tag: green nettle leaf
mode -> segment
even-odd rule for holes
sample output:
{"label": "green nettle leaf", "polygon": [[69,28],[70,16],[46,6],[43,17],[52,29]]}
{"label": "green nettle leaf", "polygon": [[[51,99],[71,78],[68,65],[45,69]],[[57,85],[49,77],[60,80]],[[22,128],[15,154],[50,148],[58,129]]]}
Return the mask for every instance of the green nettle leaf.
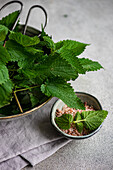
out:
{"label": "green nettle leaf", "polygon": [[[83,129],[83,123],[81,122],[79,122],[75,124],[77,129],[79,133],[81,133]],[[82,120],[81,114],[78,112],[77,112],[74,119],[76,121]]]}
{"label": "green nettle leaf", "polygon": [[19,14],[19,11],[16,11],[12,13],[7,16],[2,18],[2,20],[0,20],[0,24],[3,25],[4,25],[10,29],[11,30]]}
{"label": "green nettle leaf", "polygon": [[38,105],[38,104],[42,104],[42,102],[45,102],[48,98],[48,97],[44,95],[41,91],[40,87],[34,87],[36,88],[31,88],[30,91],[29,95],[30,93],[31,104],[32,102],[32,107],[34,107]]}
{"label": "green nettle leaf", "polygon": [[25,50],[32,54],[34,54],[34,55],[38,53],[40,55],[45,53],[41,50],[37,49],[36,49],[32,47],[25,47]]}
{"label": "green nettle leaf", "polygon": [[59,50],[62,46],[63,48],[64,42],[65,41],[67,40],[65,40],[61,41],[60,41],[56,43],[55,44],[55,50]]}
{"label": "green nettle leaf", "polygon": [[8,28],[3,25],[0,25],[0,41],[4,41],[6,37],[6,36],[8,33]]}
{"label": "green nettle leaf", "polygon": [[[43,51],[39,50],[36,49],[36,53],[34,52],[34,48],[26,47],[24,49],[24,47],[13,40],[8,40],[6,43],[6,48],[9,53],[11,57],[11,61],[15,62],[16,61],[18,62],[18,66],[22,69],[23,67],[23,73],[29,74],[30,71],[31,75],[30,73],[31,77],[33,74],[36,78],[36,71],[34,67],[34,64],[37,63],[39,57],[40,58],[42,55],[43,57]],[[29,68],[31,70],[28,70]],[[25,70],[26,68],[27,70]]]}
{"label": "green nettle leaf", "polygon": [[72,50],[73,51],[75,56],[77,56],[81,54],[85,49],[86,46],[90,44],[87,44],[79,42],[72,40],[65,40],[55,43],[56,51],[59,53],[61,53],[65,51],[66,50]]}
{"label": "green nettle leaf", "polygon": [[36,96],[31,93],[30,95],[30,99],[32,104],[32,107],[35,107],[39,102],[38,96]]}
{"label": "green nettle leaf", "polygon": [[71,65],[67,63],[67,61],[59,57],[58,55],[54,54],[55,55],[51,55],[46,58],[43,62],[44,63],[41,63],[33,67],[36,69],[36,73],[39,77],[39,75],[44,75],[48,77],[55,76],[63,77],[64,79],[68,80],[72,79],[75,80],[78,76],[78,74],[74,68],[73,69]]}
{"label": "green nettle leaf", "polygon": [[[35,70],[25,69],[25,70],[20,68],[19,70],[18,68],[18,73],[22,73],[24,77],[26,77],[28,80],[30,82],[38,82],[38,80],[36,81],[36,78],[39,79],[42,79],[36,75],[36,71]],[[33,84],[35,83],[31,83]],[[43,81],[42,80],[42,82],[43,82]]]}
{"label": "green nettle leaf", "polygon": [[23,47],[19,44],[12,40],[9,40],[7,41],[5,46],[7,50],[11,56],[11,61],[15,61],[13,62],[21,60],[19,61],[24,60],[25,60],[25,59],[27,55],[24,56],[24,47]]}
{"label": "green nettle leaf", "polygon": [[10,56],[6,49],[6,48],[1,45],[0,46],[0,61],[4,64],[8,63],[9,60],[10,62]]}
{"label": "green nettle leaf", "polygon": [[90,60],[86,58],[80,58],[79,60],[82,66],[85,71],[96,71],[102,68],[103,68],[98,62]]}
{"label": "green nettle leaf", "polygon": [[81,43],[76,41],[70,40],[63,40],[65,41],[61,41],[55,44],[56,46],[55,45],[56,49],[56,52],[58,52],[62,58],[66,59],[70,65],[71,64],[76,70],[77,71],[79,72],[77,73],[85,74],[85,71],[80,63],[78,58],[76,56],[80,55],[84,50],[85,48],[88,44]]}
{"label": "green nettle leaf", "polygon": [[30,37],[26,35],[21,34],[23,33],[17,32],[11,32],[9,36],[9,39],[13,40],[20,44],[21,44],[21,45],[26,47],[35,45],[39,43],[40,42],[40,38],[39,40],[38,36]]}
{"label": "green nettle leaf", "polygon": [[41,89],[44,94],[50,96],[50,93],[52,97],[53,96],[60,98],[65,104],[67,104],[68,107],[72,108],[81,109],[85,109],[83,104],[79,98],[75,95],[75,93],[70,84],[62,80],[58,79],[57,80],[55,79],[52,80],[47,82],[41,86]]}
{"label": "green nettle leaf", "polygon": [[46,47],[47,47],[54,51],[55,49],[55,45],[52,39],[48,36],[44,36],[43,38],[46,43]]}
{"label": "green nettle leaf", "polygon": [[48,89],[46,84],[42,84],[41,87],[41,89],[42,93],[43,93],[49,97],[52,95],[50,91]]}
{"label": "green nettle leaf", "polygon": [[71,63],[71,65],[77,72],[81,74],[85,74],[85,70],[84,69],[79,61],[78,57],[76,57],[75,52],[71,50],[66,50],[66,48],[65,51],[60,52],[62,53],[59,53],[62,58],[66,59],[66,60],[70,65]]}
{"label": "green nettle leaf", "polygon": [[31,88],[33,84],[29,81],[28,77],[26,77],[22,74],[21,73],[13,77],[15,79],[13,80],[16,87],[21,88],[29,88],[31,85]]}
{"label": "green nettle leaf", "polygon": [[28,52],[27,52],[23,46],[19,44],[12,40],[8,40],[6,43],[6,48],[11,57],[11,61],[15,62],[16,61],[18,62],[18,66],[22,68],[30,67],[33,63],[35,58],[35,55],[32,54],[32,55]]}
{"label": "green nettle leaf", "polygon": [[83,111],[81,114],[81,115],[85,122],[84,123],[84,124],[88,129],[93,130],[97,129],[102,123],[107,116],[108,112],[104,110],[100,110],[96,111]]}
{"label": "green nettle leaf", "polygon": [[10,103],[10,102],[12,98],[12,94],[10,93],[12,93],[13,83],[12,84],[11,80],[7,80],[4,84],[0,85],[0,108]]}
{"label": "green nettle leaf", "polygon": [[0,62],[0,86],[2,84],[9,79],[9,76],[7,67],[4,65],[2,65],[4,64]]}
{"label": "green nettle leaf", "polygon": [[63,114],[62,116],[58,117],[55,118],[56,124],[57,124],[59,128],[64,129],[64,130],[67,129],[67,130],[70,129],[72,121],[73,121],[73,116],[70,114]]}
{"label": "green nettle leaf", "polygon": [[4,42],[2,41],[0,41],[0,46],[3,46]]}
{"label": "green nettle leaf", "polygon": [[57,58],[53,61],[55,62],[52,62],[50,69],[52,74],[55,76],[60,76],[67,80],[71,80],[69,79],[75,80],[78,76],[78,74],[76,70],[69,64],[63,59],[61,58]]}
{"label": "green nettle leaf", "polygon": [[36,85],[40,85],[41,87],[41,85],[44,81],[43,82],[43,77],[39,76],[41,77],[37,76],[36,78],[31,78],[30,76],[30,82],[32,82],[32,84]]}

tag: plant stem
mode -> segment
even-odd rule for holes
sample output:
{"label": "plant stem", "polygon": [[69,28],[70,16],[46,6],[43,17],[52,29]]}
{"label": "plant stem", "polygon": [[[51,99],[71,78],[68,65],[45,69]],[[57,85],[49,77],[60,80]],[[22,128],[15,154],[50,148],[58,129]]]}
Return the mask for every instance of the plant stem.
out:
{"label": "plant stem", "polygon": [[6,41],[5,41],[3,45],[3,47],[5,47]]}
{"label": "plant stem", "polygon": [[86,119],[82,119],[82,120],[73,121],[72,123],[77,123],[86,121]]}

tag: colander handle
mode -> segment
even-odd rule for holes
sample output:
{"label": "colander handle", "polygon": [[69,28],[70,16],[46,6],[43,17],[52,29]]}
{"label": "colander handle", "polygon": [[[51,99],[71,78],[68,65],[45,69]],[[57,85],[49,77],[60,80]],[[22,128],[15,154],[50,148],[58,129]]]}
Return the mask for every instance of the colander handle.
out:
{"label": "colander handle", "polygon": [[25,23],[23,34],[25,34],[27,29],[27,26],[30,14],[32,9],[37,8],[39,8],[44,12],[45,16],[45,20],[44,29],[46,27],[47,23],[47,12],[46,11],[42,6],[38,5],[35,5],[33,6],[29,9]]}

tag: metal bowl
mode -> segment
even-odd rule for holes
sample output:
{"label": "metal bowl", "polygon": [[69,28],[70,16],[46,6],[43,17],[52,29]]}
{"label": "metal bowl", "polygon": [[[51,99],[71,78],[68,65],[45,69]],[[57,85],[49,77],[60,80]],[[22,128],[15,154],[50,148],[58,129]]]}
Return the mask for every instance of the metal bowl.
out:
{"label": "metal bowl", "polygon": [[[45,102],[38,106],[30,110],[23,113],[22,113],[15,115],[8,116],[0,117],[0,121],[12,120],[18,118],[20,118],[27,115],[32,113],[36,110],[37,110],[46,104],[51,98],[50,98],[45,101]],[[32,27],[28,26],[27,25],[26,35],[33,37],[33,36],[38,35],[41,33],[40,31]],[[19,31],[22,32],[23,32],[25,25],[19,25]]]}
{"label": "metal bowl", "polygon": [[[95,130],[89,134],[88,135],[80,136],[75,136],[69,135],[60,130],[60,129],[57,125],[55,121],[56,113],[56,109],[62,110],[62,108],[65,104],[62,100],[58,99],[53,106],[51,111],[50,118],[52,124],[57,131],[62,135],[67,138],[74,139],[83,139],[91,137],[93,135],[99,131],[102,126],[102,124]],[[82,102],[87,102],[87,104],[93,106],[95,110],[102,110],[102,107],[99,101],[93,96],[89,94],[81,92],[77,92],[76,95],[80,98]]]}

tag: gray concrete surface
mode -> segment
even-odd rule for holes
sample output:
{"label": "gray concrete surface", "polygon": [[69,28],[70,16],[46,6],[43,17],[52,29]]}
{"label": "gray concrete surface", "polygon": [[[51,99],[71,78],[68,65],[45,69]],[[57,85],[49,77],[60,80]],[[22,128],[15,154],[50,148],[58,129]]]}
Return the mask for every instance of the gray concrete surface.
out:
{"label": "gray concrete surface", "polygon": [[[97,72],[91,72],[81,76],[74,82],[72,84],[76,91],[80,91],[89,93],[93,95],[98,98],[102,105],[104,109],[109,111],[109,115],[105,121],[103,126],[99,132],[92,137],[88,139],[84,140],[74,140],[51,156],[34,167],[27,167],[23,170],[68,170],[113,170],[113,98],[113,35],[113,0],[75,0],[42,0],[23,0],[25,7],[22,15],[21,22],[24,22],[26,14],[30,5],[39,4],[45,7],[48,13],[49,20],[47,25],[46,30],[49,34],[53,36],[53,41],[58,41],[64,39],[72,39],[91,44],[82,55],[83,56],[90,59],[99,61],[105,69]],[[39,12],[35,11],[35,15],[32,14],[32,18],[29,22],[32,26],[36,27],[43,21],[43,17],[36,18]],[[7,0],[0,0],[0,5],[4,4]]]}

